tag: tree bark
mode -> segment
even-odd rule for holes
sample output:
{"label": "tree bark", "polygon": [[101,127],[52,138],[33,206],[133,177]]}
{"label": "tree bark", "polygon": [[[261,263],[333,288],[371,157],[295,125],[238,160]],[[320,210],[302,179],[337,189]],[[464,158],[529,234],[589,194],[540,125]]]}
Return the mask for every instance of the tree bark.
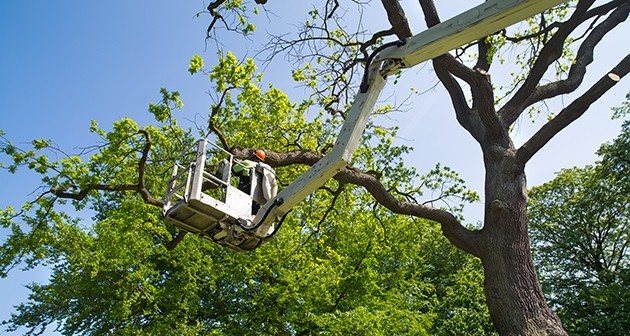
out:
{"label": "tree bark", "polygon": [[495,328],[500,335],[567,335],[558,316],[548,306],[542,292],[533,261],[527,228],[527,198],[526,179],[523,167],[519,165],[513,148],[500,148],[496,146],[484,152],[484,159],[486,167],[486,198],[484,227],[482,233],[484,243],[480,255],[484,270],[485,278],[484,285],[487,304]]}
{"label": "tree bark", "polygon": [[503,241],[496,239],[489,253],[482,258],[485,276],[484,286],[487,304],[496,331],[501,335],[567,335],[557,315],[548,306],[542,294],[531,257],[525,254],[529,244],[526,240],[514,241]]}

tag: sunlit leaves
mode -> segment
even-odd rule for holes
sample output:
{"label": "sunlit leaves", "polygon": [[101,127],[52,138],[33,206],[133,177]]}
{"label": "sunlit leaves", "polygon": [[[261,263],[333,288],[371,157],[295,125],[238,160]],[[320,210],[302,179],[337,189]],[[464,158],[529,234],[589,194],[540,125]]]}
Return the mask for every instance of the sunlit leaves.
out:
{"label": "sunlit leaves", "polygon": [[[161,104],[157,104],[149,103],[149,111],[154,115],[156,120],[162,123],[168,120],[172,120],[172,113],[173,109],[179,109],[183,107],[183,102],[179,98],[179,92],[175,91],[174,92],[170,92],[164,88],[160,88],[160,92],[162,96]],[[195,55],[198,59],[198,63],[193,65],[191,60],[191,68],[194,66],[203,66],[203,60]],[[190,69],[191,74],[198,71],[199,69],[194,70],[194,72]]]}
{"label": "sunlit leaves", "polygon": [[630,92],[626,94],[626,99],[622,104],[621,106],[615,107],[613,108],[614,114],[613,113],[613,118],[620,118],[623,116],[629,115],[630,113]]}
{"label": "sunlit leaves", "polygon": [[[7,170],[14,173],[19,169],[29,169],[41,178],[41,187],[36,190],[35,201],[26,202],[19,213],[8,208],[1,213],[2,226],[10,230],[3,242],[0,266],[3,272],[25,262],[27,267],[33,267],[60,253],[56,244],[62,241],[63,232],[73,229],[81,230],[76,220],[67,214],[83,211],[87,207],[96,212],[96,217],[105,216],[98,211],[114,208],[121,200],[122,193],[107,194],[97,191],[93,186],[133,186],[138,184],[139,160],[149,138],[140,134],[140,125],[128,118],[123,118],[112,125],[109,131],[100,129],[96,121],[92,121],[90,129],[102,142],[91,147],[85,147],[77,154],[66,153],[50,140],[36,139],[31,142],[32,148],[18,148],[3,137],[0,149],[10,161]],[[171,110],[183,106],[178,93],[161,89],[162,103],[152,104],[149,109],[163,124],[158,127],[149,126],[143,129],[152,137],[152,152],[160,156],[159,160],[148,159],[148,164],[143,168],[147,174],[145,185],[159,197],[163,190],[165,173],[178,154],[183,151],[181,144],[189,142],[189,132],[178,128],[172,117]],[[56,196],[63,194],[71,196],[73,208],[64,207],[66,201]],[[133,198],[139,195],[127,194]]]}
{"label": "sunlit leaves", "polygon": [[208,76],[216,85],[216,91],[222,91],[226,90],[228,86],[232,87],[244,87],[252,80],[254,72],[256,68],[253,59],[248,59],[243,63],[239,62],[234,54],[228,51],[226,55],[219,57],[218,64],[214,66]]}
{"label": "sunlit leaves", "polygon": [[203,68],[204,62],[203,64],[203,59],[197,55],[193,55],[193,57],[190,62],[188,71],[192,74],[194,74],[201,70]]}
{"label": "sunlit leaves", "polygon": [[30,203],[23,205],[19,213],[10,207],[0,211],[0,226],[9,230],[0,247],[0,276],[5,277],[7,273],[17,267],[25,269],[30,269],[47,262],[55,263],[59,253],[56,248],[58,232],[69,226],[75,226],[77,222],[64,213],[56,211],[53,207],[55,203],[55,197],[45,195]]}
{"label": "sunlit leaves", "polygon": [[225,55],[220,57],[218,61],[207,74],[209,78],[214,84],[214,90],[220,98],[221,105],[216,107],[210,118],[229,136],[230,144],[245,147],[262,147],[280,151],[304,148],[315,149],[318,141],[317,137],[321,132],[321,120],[307,121],[307,113],[312,104],[311,100],[305,100],[299,103],[293,103],[285,93],[271,85],[264,85],[262,81],[262,75],[256,73],[256,67],[252,59],[238,60],[234,54],[229,52]]}

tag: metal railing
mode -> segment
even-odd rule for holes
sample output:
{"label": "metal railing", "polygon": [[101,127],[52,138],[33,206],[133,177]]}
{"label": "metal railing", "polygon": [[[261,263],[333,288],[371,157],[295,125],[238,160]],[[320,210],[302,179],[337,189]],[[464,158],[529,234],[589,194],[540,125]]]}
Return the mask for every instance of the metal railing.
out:
{"label": "metal railing", "polygon": [[[171,177],[168,182],[166,193],[164,199],[164,210],[169,209],[176,201],[183,200],[187,203],[191,198],[199,199],[202,192],[207,195],[225,203],[227,192],[227,187],[230,185],[232,176],[231,168],[234,161],[233,155],[215,144],[205,139],[197,141],[195,161],[187,163],[187,166],[179,163],[174,163]],[[214,170],[215,174],[206,170],[206,168]],[[214,164],[208,163],[214,160]]]}
{"label": "metal railing", "polygon": [[[189,196],[191,180],[191,176],[190,172],[194,170],[194,163],[190,163],[187,167],[181,165],[176,162],[173,166],[172,175],[168,182],[167,189],[164,199],[164,207],[165,209],[169,208],[172,204],[173,199],[178,200],[182,200],[187,201]],[[185,188],[184,193],[177,193],[183,188]],[[184,175],[185,177],[182,182],[177,183]],[[183,169],[180,171],[178,170]]]}

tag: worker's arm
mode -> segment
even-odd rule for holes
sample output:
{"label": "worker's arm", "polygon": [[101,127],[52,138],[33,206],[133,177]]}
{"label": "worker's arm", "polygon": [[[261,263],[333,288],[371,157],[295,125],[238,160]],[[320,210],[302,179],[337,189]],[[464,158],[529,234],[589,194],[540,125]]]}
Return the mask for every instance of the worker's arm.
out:
{"label": "worker's arm", "polygon": [[232,169],[234,173],[238,176],[250,176],[251,172],[256,166],[256,162],[254,162],[250,160],[244,160],[234,164]]}

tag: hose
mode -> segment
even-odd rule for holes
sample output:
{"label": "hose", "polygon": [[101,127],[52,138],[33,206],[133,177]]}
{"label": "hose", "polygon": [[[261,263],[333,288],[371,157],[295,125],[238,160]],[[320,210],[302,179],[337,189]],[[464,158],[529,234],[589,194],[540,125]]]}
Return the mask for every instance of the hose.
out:
{"label": "hose", "polygon": [[252,227],[250,228],[245,227],[241,224],[239,222],[239,225],[243,230],[248,231],[256,230],[266,219],[273,209],[274,207],[278,207],[284,203],[284,200],[281,198],[279,198],[274,200],[273,205],[268,208],[263,217],[259,222]]}
{"label": "hose", "polygon": [[382,45],[377,48],[369,55],[365,65],[364,74],[360,86],[360,92],[363,93],[367,92],[368,88],[368,74],[371,63],[378,53],[387,48],[394,46],[400,47],[406,44],[406,40],[400,40],[392,42],[386,43]]}

